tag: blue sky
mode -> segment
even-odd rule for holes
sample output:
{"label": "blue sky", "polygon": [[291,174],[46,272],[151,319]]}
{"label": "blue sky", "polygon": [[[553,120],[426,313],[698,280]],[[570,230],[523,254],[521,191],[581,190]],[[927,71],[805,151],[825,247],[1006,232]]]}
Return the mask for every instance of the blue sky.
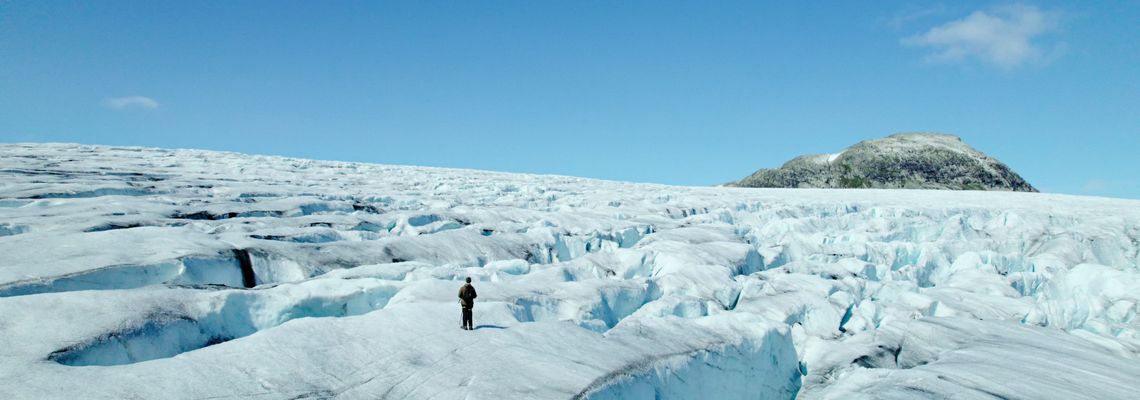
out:
{"label": "blue sky", "polygon": [[1043,191],[1140,198],[1140,2],[811,2],[594,2],[590,1],[490,2],[126,2],[0,1],[0,142],[64,142],[211,149],[323,159],[545,173],[688,185],[710,185],[738,179],[762,167],[775,167],[797,154],[833,152],[858,141],[904,131],[944,131],[1003,161]]}

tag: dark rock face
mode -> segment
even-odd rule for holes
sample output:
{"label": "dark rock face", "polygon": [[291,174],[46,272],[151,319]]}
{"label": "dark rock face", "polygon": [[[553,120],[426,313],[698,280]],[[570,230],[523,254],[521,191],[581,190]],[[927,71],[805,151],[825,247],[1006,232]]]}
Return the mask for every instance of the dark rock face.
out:
{"label": "dark rock face", "polygon": [[837,154],[807,155],[794,158],[777,169],[762,169],[728,186],[749,187],[810,188],[896,188],[962,190],[995,190],[1037,192],[1035,188],[1004,164],[965,144],[957,136],[925,133],[894,134],[885,138],[863,141]]}

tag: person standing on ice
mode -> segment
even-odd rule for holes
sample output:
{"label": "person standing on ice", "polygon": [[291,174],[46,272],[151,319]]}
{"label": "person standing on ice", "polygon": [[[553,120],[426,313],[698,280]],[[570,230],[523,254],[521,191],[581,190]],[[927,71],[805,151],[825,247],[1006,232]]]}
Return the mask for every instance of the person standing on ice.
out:
{"label": "person standing on ice", "polygon": [[476,290],[471,284],[471,278],[467,276],[465,285],[461,287],[458,293],[462,310],[462,322],[461,329],[469,330],[473,330],[472,315],[472,309],[474,304],[474,300],[477,296]]}

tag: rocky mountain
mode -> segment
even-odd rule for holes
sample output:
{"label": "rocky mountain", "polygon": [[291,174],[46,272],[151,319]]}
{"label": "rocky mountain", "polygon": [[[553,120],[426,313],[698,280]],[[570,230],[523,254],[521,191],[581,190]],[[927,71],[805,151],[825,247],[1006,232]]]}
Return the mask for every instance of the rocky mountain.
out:
{"label": "rocky mountain", "polygon": [[1037,192],[1035,188],[1001,162],[969,146],[957,136],[931,133],[901,133],[878,139],[863,141],[837,153],[798,156],[775,169],[762,169],[739,181],[727,185],[742,187],[829,188],[897,188],[963,190],[991,190]]}

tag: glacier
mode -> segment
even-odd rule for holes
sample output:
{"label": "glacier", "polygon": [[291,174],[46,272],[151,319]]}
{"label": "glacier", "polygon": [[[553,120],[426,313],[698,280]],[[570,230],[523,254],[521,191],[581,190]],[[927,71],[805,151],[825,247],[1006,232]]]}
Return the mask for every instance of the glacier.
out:
{"label": "glacier", "polygon": [[[556,176],[309,160],[208,151],[63,144],[0,144],[0,398],[68,398],[426,398],[1011,399],[1136,398],[1140,374],[1140,201],[1050,194],[1010,192],[683,187]],[[470,276],[478,291],[474,331],[460,331],[456,290]]]}

